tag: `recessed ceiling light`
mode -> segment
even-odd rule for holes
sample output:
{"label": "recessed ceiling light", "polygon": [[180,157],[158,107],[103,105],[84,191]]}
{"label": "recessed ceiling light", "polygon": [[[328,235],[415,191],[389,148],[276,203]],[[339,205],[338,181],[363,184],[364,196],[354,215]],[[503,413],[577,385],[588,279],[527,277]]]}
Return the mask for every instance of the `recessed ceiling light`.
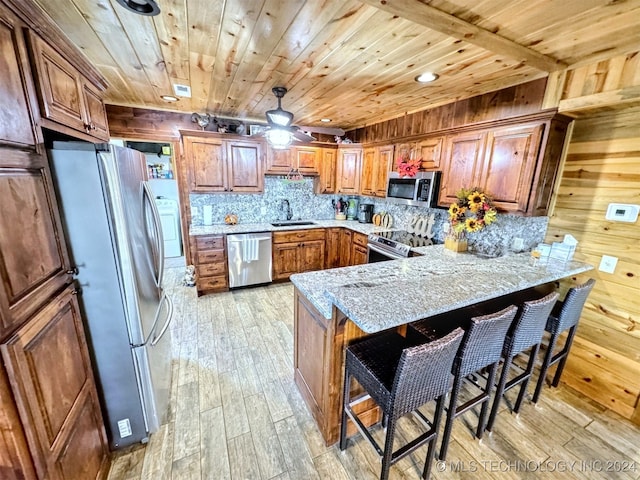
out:
{"label": "recessed ceiling light", "polygon": [[162,95],[161,98],[162,99],[168,102],[176,102],[179,100],[176,96],[170,95]]}
{"label": "recessed ceiling light", "polygon": [[134,13],[147,16],[154,16],[160,14],[160,8],[154,0],[117,0],[118,3],[128,10]]}
{"label": "recessed ceiling light", "polygon": [[426,72],[416,77],[415,76],[415,81],[419,83],[429,83],[434,81],[438,79],[439,75],[436,74],[431,72]]}
{"label": "recessed ceiling light", "polygon": [[324,123],[328,123],[332,121],[331,119],[327,118],[322,118],[320,121]]}

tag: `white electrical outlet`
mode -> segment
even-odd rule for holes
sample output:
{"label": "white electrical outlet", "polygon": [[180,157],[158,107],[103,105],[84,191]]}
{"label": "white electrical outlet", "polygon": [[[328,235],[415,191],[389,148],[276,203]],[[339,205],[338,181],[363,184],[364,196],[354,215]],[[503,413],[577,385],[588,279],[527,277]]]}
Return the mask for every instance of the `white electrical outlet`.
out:
{"label": "white electrical outlet", "polygon": [[521,238],[517,237],[513,239],[512,248],[512,250],[517,252],[523,250],[524,244],[524,240]]}
{"label": "white electrical outlet", "polygon": [[130,422],[128,418],[126,418],[117,422],[118,427],[120,436],[122,438],[124,438],[132,435],[132,432]]}
{"label": "white electrical outlet", "polygon": [[603,255],[600,263],[598,269],[603,272],[613,274],[615,270],[617,264],[618,258],[606,255]]}

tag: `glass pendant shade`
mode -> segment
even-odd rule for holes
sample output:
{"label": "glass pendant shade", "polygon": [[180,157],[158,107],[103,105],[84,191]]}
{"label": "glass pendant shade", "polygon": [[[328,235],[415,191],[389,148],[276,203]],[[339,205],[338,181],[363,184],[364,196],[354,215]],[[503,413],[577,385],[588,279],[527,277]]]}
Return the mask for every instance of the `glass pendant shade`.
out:
{"label": "glass pendant shade", "polygon": [[278,108],[274,110],[270,110],[266,112],[267,121],[272,125],[276,125],[284,127],[288,127],[292,122],[293,118],[293,114],[278,107]]}
{"label": "glass pendant shade", "polygon": [[289,147],[292,142],[293,138],[292,134],[289,131],[276,128],[271,128],[273,129],[268,130],[265,135],[268,142],[273,148],[278,149],[285,149]]}

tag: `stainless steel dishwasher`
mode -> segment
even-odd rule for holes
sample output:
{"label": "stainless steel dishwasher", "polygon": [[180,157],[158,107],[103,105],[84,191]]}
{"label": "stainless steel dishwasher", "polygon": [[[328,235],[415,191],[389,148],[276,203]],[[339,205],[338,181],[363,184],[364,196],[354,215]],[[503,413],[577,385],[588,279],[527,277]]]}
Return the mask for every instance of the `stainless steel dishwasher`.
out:
{"label": "stainless steel dishwasher", "polygon": [[233,288],[251,285],[269,283],[272,281],[272,237],[271,232],[262,232],[258,233],[236,234],[227,235],[227,247],[229,278],[229,287]]}

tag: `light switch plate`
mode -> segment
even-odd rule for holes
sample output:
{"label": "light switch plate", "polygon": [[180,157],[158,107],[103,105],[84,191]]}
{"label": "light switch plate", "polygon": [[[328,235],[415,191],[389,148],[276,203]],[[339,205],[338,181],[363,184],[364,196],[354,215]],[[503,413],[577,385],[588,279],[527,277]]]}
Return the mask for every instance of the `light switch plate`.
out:
{"label": "light switch plate", "polygon": [[615,271],[618,259],[619,258],[606,255],[603,255],[600,263],[598,269],[603,272],[613,274]]}

